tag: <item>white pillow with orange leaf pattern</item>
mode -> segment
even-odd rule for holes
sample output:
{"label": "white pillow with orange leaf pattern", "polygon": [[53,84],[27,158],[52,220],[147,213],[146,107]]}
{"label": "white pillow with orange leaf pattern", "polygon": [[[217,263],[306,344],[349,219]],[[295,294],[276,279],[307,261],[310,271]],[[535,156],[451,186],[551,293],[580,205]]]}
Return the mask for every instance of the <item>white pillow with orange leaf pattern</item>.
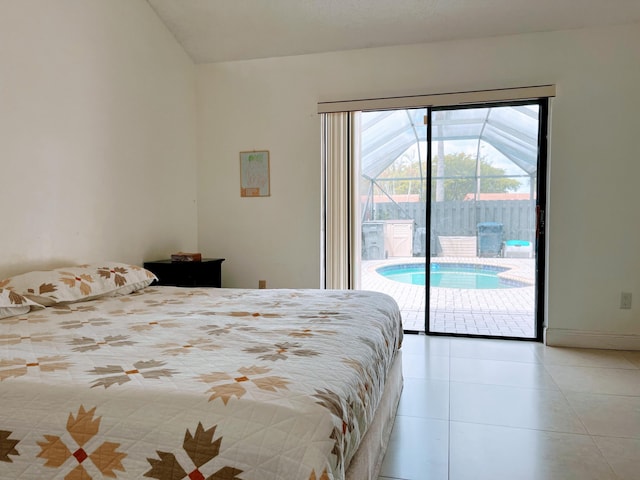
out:
{"label": "white pillow with orange leaf pattern", "polygon": [[3,288],[11,290],[41,305],[50,306],[60,303],[69,303],[93,299],[102,296],[111,296],[128,294],[148,286],[156,277],[153,273],[141,267],[114,262],[103,262],[93,264],[59,268],[46,271],[34,271],[14,276],[0,282]]}
{"label": "white pillow with orange leaf pattern", "polygon": [[0,282],[0,319],[12,316],[24,314],[28,312],[33,308],[43,308],[42,306],[17,293],[12,290],[2,288],[2,282]]}

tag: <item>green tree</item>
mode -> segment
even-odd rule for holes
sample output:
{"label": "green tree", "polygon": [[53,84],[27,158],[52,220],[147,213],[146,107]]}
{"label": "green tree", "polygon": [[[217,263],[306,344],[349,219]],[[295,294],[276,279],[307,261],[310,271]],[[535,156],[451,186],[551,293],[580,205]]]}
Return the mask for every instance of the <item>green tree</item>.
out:
{"label": "green tree", "polygon": [[420,164],[416,150],[409,150],[399,157],[384,170],[378,177],[380,186],[390,195],[417,194],[421,194],[423,199],[426,192],[426,166],[424,161]]}
{"label": "green tree", "polygon": [[475,193],[479,183],[479,193],[504,193],[518,190],[521,184],[519,180],[505,177],[505,170],[491,165],[485,158],[480,158],[479,164],[480,174],[478,183],[476,176],[476,161],[474,157],[464,153],[460,152],[455,154],[450,154],[445,156],[445,173],[444,177],[445,200],[463,200],[467,194]]}
{"label": "green tree", "polygon": [[[474,156],[461,152],[445,155],[444,164],[444,201],[463,200],[467,194],[475,194],[478,183],[480,187],[480,193],[504,193],[512,191],[517,191],[521,184],[519,180],[505,177],[505,170],[492,165],[484,158],[480,158],[479,165],[480,173],[479,182],[476,177],[476,160]],[[426,175],[426,166],[424,160],[421,166],[418,161],[417,155],[408,153],[399,158],[385,169],[379,177],[381,186],[390,194],[426,193],[426,184],[423,179]],[[432,169],[433,175],[437,171],[436,166],[437,159],[434,158]],[[431,197],[435,195],[435,185]],[[387,179],[394,181],[383,181]]]}

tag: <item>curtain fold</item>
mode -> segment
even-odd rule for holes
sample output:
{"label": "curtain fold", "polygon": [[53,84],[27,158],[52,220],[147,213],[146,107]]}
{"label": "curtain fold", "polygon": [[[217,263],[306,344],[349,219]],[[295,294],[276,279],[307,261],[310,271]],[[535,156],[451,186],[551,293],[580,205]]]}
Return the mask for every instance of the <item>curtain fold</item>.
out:
{"label": "curtain fold", "polygon": [[359,287],[359,278],[361,237],[358,233],[360,222],[358,192],[359,162],[360,151],[357,125],[360,117],[359,112],[337,112],[321,115],[322,133],[322,190],[323,194],[322,229],[322,240],[323,250],[321,271],[323,272],[322,284],[328,289],[353,289]]}

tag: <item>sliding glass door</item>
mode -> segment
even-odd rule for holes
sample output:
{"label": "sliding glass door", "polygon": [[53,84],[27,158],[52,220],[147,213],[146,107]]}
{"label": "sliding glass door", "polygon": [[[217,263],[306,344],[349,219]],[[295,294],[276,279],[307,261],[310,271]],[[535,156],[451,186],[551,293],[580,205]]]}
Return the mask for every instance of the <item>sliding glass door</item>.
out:
{"label": "sliding glass door", "polygon": [[360,288],[383,291],[396,298],[402,311],[405,330],[438,334],[533,339],[541,339],[542,286],[544,245],[540,225],[544,218],[547,99],[482,105],[362,112],[359,124],[359,156],[358,211],[361,237]]}

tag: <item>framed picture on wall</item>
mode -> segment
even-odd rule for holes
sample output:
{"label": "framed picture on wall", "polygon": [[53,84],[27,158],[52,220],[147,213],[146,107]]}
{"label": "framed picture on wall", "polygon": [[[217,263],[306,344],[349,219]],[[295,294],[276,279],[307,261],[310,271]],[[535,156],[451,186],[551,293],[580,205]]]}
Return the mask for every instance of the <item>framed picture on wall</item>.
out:
{"label": "framed picture on wall", "polygon": [[247,152],[240,152],[240,169],[241,197],[261,197],[270,196],[270,180],[269,157],[269,151],[249,151]]}

